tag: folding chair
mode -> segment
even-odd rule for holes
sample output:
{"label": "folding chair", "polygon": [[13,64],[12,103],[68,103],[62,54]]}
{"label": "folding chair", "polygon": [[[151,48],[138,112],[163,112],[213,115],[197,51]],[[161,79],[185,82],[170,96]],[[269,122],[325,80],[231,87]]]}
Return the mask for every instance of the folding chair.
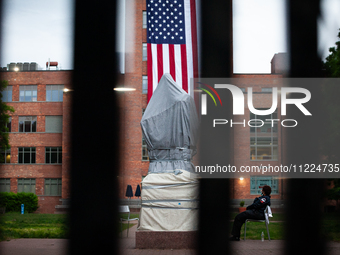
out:
{"label": "folding chair", "polygon": [[122,230],[123,232],[122,225],[123,221],[128,222],[127,236],[128,238],[129,228],[129,222],[131,221],[138,220],[138,224],[139,222],[139,218],[131,218],[130,220],[130,211],[129,206],[125,205],[126,206],[119,206],[119,213],[128,213],[128,217],[127,219],[121,218],[120,217],[121,229],[121,237],[122,235]]}
{"label": "folding chair", "polygon": [[273,217],[270,207],[271,206],[267,206],[264,212],[265,216],[265,220],[248,219],[245,221],[244,236],[244,240],[246,240],[246,226],[248,221],[259,222],[264,222],[266,223],[266,227],[268,236],[268,240],[270,241],[270,237],[268,225],[269,225],[269,217]]}

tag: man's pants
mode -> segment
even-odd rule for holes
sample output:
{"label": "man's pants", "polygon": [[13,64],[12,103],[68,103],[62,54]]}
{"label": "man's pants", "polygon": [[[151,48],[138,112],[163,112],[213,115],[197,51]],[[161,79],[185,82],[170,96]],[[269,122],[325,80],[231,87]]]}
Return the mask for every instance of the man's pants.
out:
{"label": "man's pants", "polygon": [[234,221],[231,234],[234,236],[239,237],[240,237],[240,231],[243,224],[245,223],[246,219],[253,219],[260,220],[264,220],[265,218],[263,213],[256,210],[247,210],[241,213],[236,216]]}

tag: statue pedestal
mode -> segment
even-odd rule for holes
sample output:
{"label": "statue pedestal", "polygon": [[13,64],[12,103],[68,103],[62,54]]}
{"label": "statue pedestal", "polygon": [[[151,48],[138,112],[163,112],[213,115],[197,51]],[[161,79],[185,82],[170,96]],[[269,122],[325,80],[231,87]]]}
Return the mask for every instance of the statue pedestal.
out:
{"label": "statue pedestal", "polygon": [[198,231],[142,231],[136,230],[136,248],[139,249],[197,249]]}

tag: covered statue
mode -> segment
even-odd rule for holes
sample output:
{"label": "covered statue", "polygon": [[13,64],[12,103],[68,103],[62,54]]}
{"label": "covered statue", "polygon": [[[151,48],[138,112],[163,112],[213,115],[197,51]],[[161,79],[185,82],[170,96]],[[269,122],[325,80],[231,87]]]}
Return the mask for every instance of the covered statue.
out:
{"label": "covered statue", "polygon": [[197,112],[193,98],[177,85],[170,74],[164,74],[153,94],[141,120],[141,126],[144,138],[147,144],[150,162],[148,174],[142,182],[142,204],[139,230],[164,231],[188,231],[197,230],[198,210],[198,181],[194,166],[191,160],[196,153],[196,144],[198,124]]}

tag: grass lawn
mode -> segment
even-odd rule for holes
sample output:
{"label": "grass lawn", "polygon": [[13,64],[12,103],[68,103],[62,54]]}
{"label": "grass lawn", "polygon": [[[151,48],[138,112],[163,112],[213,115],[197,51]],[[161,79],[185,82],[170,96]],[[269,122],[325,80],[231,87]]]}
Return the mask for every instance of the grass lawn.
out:
{"label": "grass lawn", "polygon": [[[261,234],[263,231],[265,240],[268,240],[268,237],[265,223],[257,222],[247,222],[246,239],[261,240]],[[280,240],[284,239],[284,222],[280,222],[276,223],[270,223],[269,226],[269,231],[271,240]],[[243,239],[244,237],[244,224],[241,229],[241,237],[239,238]]]}
{"label": "grass lawn", "polygon": [[[340,216],[335,213],[323,213],[322,233],[326,238],[328,240],[340,242]],[[269,230],[271,239],[274,240],[282,240],[286,237],[284,236],[285,226],[285,215],[282,213],[273,213],[273,218],[270,218]],[[265,240],[269,239],[268,238],[265,223],[257,222],[247,222],[247,232],[246,239],[260,240],[262,231],[264,232]],[[230,229],[234,218],[238,213],[233,213],[230,215],[231,223]],[[241,238],[244,239],[244,224],[241,229]],[[273,222],[275,221],[283,221],[281,222]]]}
{"label": "grass lawn", "polygon": [[[1,223],[0,241],[19,238],[67,238],[69,227],[67,215],[63,214],[23,214],[10,212],[5,214],[0,217]],[[329,240],[340,242],[340,217],[335,213],[325,213],[323,223],[323,233],[327,238]],[[280,240],[284,239],[284,229],[285,225],[284,218],[284,214],[280,213],[274,213],[269,226],[270,236],[272,240]],[[262,231],[264,233],[265,239],[268,240],[265,223],[255,222],[247,222],[247,234],[246,238],[249,239],[260,240]],[[232,225],[233,220],[237,213],[232,213],[230,216],[230,229]],[[139,218],[139,213],[130,214],[130,218]],[[127,218],[127,214],[120,214],[118,218]],[[241,238],[244,238],[244,225],[241,230]],[[123,230],[127,229],[128,223],[123,223]],[[120,223],[118,226],[117,234],[120,234]],[[272,222],[274,221],[283,221],[281,222]],[[131,228],[134,224],[130,224]]]}
{"label": "grass lawn", "polygon": [[327,239],[330,240],[338,242],[340,242],[340,217],[339,213],[326,213],[322,216],[324,216],[323,221],[323,232]]}
{"label": "grass lawn", "polygon": [[67,215],[61,214],[31,214],[27,213],[22,215],[19,213],[10,212],[5,214],[1,216],[1,228],[0,241],[11,239],[22,238],[67,238],[68,228]]}
{"label": "grass lawn", "polygon": [[[284,239],[284,222],[272,222],[275,221],[284,221],[284,214],[282,213],[274,213],[272,218],[270,218],[269,231],[271,240],[280,240]],[[268,240],[268,237],[266,228],[266,224],[261,222],[247,222],[247,230],[246,239],[260,240],[261,238],[261,234],[263,231],[265,239],[266,240]],[[244,224],[241,229],[241,239],[245,238],[244,237]],[[230,219],[233,220],[238,213],[235,212],[230,215]],[[230,229],[231,229],[233,221],[231,223]]]}
{"label": "grass lawn", "polygon": [[[0,228],[0,241],[19,238],[59,238],[63,239],[68,238],[68,233],[69,229],[68,218],[66,214],[32,214],[27,213],[23,215],[17,212],[10,212],[0,216],[1,225]],[[130,218],[138,218],[140,214],[130,214]],[[123,222],[123,230],[128,229],[128,224]],[[119,218],[127,218],[127,214],[121,214]],[[120,232],[120,223],[117,233],[118,235]],[[130,223],[129,227],[136,225]]]}

